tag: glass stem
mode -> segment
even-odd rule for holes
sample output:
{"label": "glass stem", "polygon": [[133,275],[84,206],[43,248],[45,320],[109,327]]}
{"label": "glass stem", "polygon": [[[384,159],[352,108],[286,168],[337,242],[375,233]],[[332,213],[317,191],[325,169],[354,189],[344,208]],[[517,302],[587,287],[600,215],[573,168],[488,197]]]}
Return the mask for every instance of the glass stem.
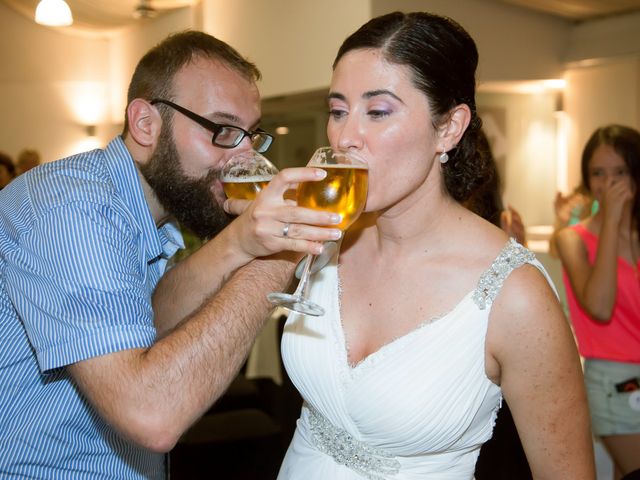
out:
{"label": "glass stem", "polygon": [[305,262],[301,277],[296,289],[293,295],[297,297],[304,297],[304,295],[309,278],[312,264],[315,258],[314,254],[307,254],[305,258]]}

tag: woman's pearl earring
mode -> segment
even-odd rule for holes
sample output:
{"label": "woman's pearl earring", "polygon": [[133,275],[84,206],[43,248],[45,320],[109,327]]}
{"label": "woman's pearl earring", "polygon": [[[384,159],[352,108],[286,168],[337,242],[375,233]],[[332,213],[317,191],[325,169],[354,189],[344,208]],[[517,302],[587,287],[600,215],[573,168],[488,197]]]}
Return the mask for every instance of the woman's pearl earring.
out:
{"label": "woman's pearl earring", "polygon": [[442,152],[439,157],[439,159],[440,163],[445,164],[449,159],[448,153],[446,152]]}

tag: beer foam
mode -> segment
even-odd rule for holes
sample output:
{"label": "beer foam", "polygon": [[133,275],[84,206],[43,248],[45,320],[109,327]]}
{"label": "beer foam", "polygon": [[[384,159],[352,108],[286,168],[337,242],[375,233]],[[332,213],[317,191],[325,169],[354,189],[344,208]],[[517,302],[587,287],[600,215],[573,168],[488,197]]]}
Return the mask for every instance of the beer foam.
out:
{"label": "beer foam", "polygon": [[266,176],[262,175],[262,176],[235,177],[227,177],[223,176],[220,180],[224,183],[257,183],[270,182],[273,177],[271,176]]}
{"label": "beer foam", "polygon": [[368,166],[359,164],[355,165],[347,164],[308,164],[307,166],[312,168],[331,169],[353,169],[368,170]]}

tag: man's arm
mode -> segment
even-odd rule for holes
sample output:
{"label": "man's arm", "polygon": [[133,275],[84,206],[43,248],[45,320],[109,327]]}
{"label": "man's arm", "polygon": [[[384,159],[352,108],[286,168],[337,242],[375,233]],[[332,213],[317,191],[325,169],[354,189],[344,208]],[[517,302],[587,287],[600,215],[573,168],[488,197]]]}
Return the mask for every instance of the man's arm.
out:
{"label": "man's arm", "polygon": [[163,452],[171,449],[184,431],[198,419],[225,390],[237,373],[271,308],[266,298],[267,293],[284,288],[292,275],[294,262],[283,259],[259,259],[238,270],[221,289],[185,321],[150,348],[127,350],[82,361],[68,367],[71,374],[89,400],[109,423],[126,437],[148,449]]}
{"label": "man's arm", "polygon": [[[323,241],[334,239],[339,230],[326,227],[341,221],[332,214],[302,208],[283,200],[283,194],[293,183],[321,178],[317,169],[287,169],[275,177],[254,202],[236,201],[225,206],[228,212],[240,215],[221,233],[191,256],[168,272],[158,286],[154,295],[154,316],[163,333],[154,345],[146,349],[130,349],[78,362],[68,367],[80,389],[106,421],[128,438],[150,450],[169,451],[184,431],[195,422],[226,389],[238,371],[272,307],[266,299],[268,293],[284,289],[292,276],[299,252],[319,252]],[[281,232],[285,223],[290,223],[289,234],[286,238]]]}
{"label": "man's arm", "polygon": [[[325,172],[319,169],[303,168],[294,168],[281,171],[258,196],[255,201],[237,200],[226,200],[225,209],[230,213],[239,216],[225,229],[203,246],[164,275],[157,287],[153,297],[154,321],[160,337],[199,307],[206,298],[216,293],[234,272],[254,258],[267,256],[282,251],[319,254],[322,249],[322,242],[339,239],[340,231],[334,228],[320,228],[313,225],[328,227],[341,221],[335,214],[297,207],[294,202],[283,200],[283,194],[299,182],[317,180],[324,176]],[[286,223],[290,224],[288,236],[283,238],[282,231]]]}

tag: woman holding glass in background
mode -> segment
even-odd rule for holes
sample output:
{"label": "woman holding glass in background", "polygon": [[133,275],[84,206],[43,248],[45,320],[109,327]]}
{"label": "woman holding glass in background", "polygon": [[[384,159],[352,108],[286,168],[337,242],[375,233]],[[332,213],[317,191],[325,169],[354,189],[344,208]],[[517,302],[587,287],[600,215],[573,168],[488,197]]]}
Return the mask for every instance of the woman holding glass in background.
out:
{"label": "woman holding glass in background", "polygon": [[502,395],[508,400],[535,478],[594,479],[591,437],[581,370],[571,332],[540,264],[528,250],[512,241],[502,231],[460,205],[482,180],[486,166],[476,150],[476,137],[480,124],[475,107],[475,71],[478,59],[475,43],[454,21],[426,13],[395,13],[372,19],[344,42],[335,61],[329,96],[328,136],[332,147],[360,154],[369,165],[369,191],[364,214],[344,235],[338,254],[312,280],[310,298],[325,308],[326,314],[318,318],[292,313],[285,327],[281,352],[289,375],[305,400],[297,429],[280,471],[279,479],[327,479],[388,478],[471,479],[480,446],[489,438]]}
{"label": "woman holding glass in background", "polygon": [[640,180],[640,133],[632,128],[618,125],[609,125],[596,130],[587,142],[583,151],[581,168],[583,185],[599,204],[598,212],[576,225],[561,230],[557,236],[556,245],[562,263],[570,316],[581,353],[585,360],[584,370],[594,433],[601,438],[621,475],[640,469],[640,239],[640,195],[637,187]]}

